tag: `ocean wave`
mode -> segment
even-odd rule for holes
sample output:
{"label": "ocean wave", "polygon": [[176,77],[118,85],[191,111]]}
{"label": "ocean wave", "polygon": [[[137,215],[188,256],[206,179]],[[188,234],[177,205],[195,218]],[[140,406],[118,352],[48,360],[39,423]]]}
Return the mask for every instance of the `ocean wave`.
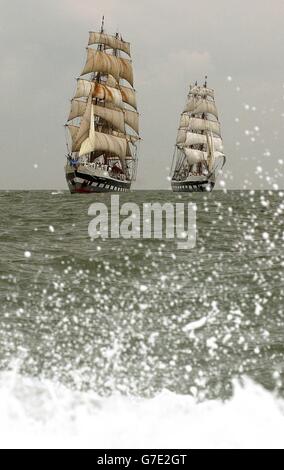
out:
{"label": "ocean wave", "polygon": [[265,389],[246,378],[241,382],[235,382],[233,399],[224,403],[219,401],[209,401],[198,404],[193,397],[174,394],[166,390],[152,399],[125,397],[117,394],[107,398],[101,397],[91,391],[86,393],[74,391],[52,381],[20,376],[17,371],[0,373],[0,448],[94,448],[111,448],[115,449],[140,448],[186,449],[221,448],[284,448],[284,402]]}

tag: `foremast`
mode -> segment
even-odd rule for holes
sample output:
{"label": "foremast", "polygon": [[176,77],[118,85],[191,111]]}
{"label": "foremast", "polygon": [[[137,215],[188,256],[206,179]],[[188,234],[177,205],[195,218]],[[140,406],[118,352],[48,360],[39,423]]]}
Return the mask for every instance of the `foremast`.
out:
{"label": "foremast", "polygon": [[75,95],[71,101],[71,109],[66,125],[70,133],[69,148],[70,152],[69,157],[76,162],[88,162],[99,161],[104,164],[110,169],[123,173],[128,180],[134,179],[136,174],[137,158],[137,141],[140,140],[139,133],[139,115],[137,109],[136,93],[134,87],[133,71],[130,48],[130,43],[124,41],[121,35],[109,35],[104,32],[104,16],[100,32],[90,32],[87,50],[87,60],[77,84]]}
{"label": "foremast", "polygon": [[173,180],[185,180],[189,175],[198,176],[207,176],[213,173],[220,158],[225,158],[223,152],[223,144],[221,136],[221,130],[218,116],[218,112],[215,101],[214,90],[207,87],[207,76],[204,85],[200,86],[196,83],[190,86],[187,102],[184,110],[181,116],[176,143],[173,170]]}

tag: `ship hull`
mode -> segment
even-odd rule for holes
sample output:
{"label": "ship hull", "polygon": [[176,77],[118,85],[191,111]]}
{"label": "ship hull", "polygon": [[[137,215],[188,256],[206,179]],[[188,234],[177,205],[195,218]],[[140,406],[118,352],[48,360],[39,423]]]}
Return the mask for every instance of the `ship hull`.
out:
{"label": "ship hull", "polygon": [[66,172],[66,178],[69,189],[71,194],[82,193],[98,193],[121,192],[128,192],[131,187],[131,181],[120,181],[113,178],[97,176],[85,173],[80,172],[75,170],[74,172]]}
{"label": "ship hull", "polygon": [[215,182],[211,181],[172,181],[172,188],[173,192],[212,192],[215,186]]}

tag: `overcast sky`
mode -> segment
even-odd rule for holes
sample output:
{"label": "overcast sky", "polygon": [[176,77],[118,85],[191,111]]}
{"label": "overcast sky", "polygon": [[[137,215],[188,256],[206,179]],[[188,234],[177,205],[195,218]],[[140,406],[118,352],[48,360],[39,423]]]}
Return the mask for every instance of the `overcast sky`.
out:
{"label": "overcast sky", "polygon": [[63,127],[69,110],[69,103],[75,88],[75,78],[79,76],[85,61],[88,30],[96,30],[100,27],[102,14],[106,16],[106,31],[110,33],[121,32],[125,40],[131,41],[143,141],[140,147],[140,159],[136,189],[167,189],[169,185],[167,178],[171,162],[180,114],[183,108],[190,83],[196,80],[202,83],[205,74],[209,74],[209,86],[215,88],[225,148],[228,160],[224,180],[229,189],[270,187],[276,184],[283,189],[284,132],[284,4],[283,0],[205,0],[201,1],[181,0],[177,1],[161,0],[1,0],[0,31],[1,74],[0,79],[1,158],[0,189],[66,189],[64,170],[66,147]]}

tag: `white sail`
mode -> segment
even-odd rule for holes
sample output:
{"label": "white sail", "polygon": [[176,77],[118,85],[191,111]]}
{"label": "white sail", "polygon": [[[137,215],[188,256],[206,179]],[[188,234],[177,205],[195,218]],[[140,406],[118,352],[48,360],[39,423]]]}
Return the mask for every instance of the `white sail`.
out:
{"label": "white sail", "polygon": [[118,130],[123,133],[125,132],[124,114],[122,110],[108,109],[110,108],[94,105],[93,108],[95,115],[101,117],[113,126]]}
{"label": "white sail", "polygon": [[118,82],[113,76],[109,74],[107,79],[105,83],[105,85],[110,87],[119,89],[121,93],[123,102],[124,102],[130,105],[136,109],[137,109],[136,93],[134,89],[129,87],[123,86],[120,84]]}
{"label": "white sail", "polygon": [[125,119],[125,123],[129,126],[138,134],[139,134],[139,115],[138,113],[133,111],[126,110],[124,111]]}
{"label": "white sail", "polygon": [[176,143],[178,145],[183,145],[185,143],[186,139],[186,135],[187,133],[185,129],[179,129],[178,132]]}
{"label": "white sail", "polygon": [[94,137],[89,138],[82,144],[80,152],[80,156],[86,155],[94,151],[98,151],[105,152],[113,154],[117,156],[122,160],[124,160],[126,156],[127,150],[127,140],[123,139],[106,134],[97,132],[94,131]]}
{"label": "white sail", "polygon": [[117,107],[120,108],[124,108],[123,102],[122,95],[119,89],[98,83],[96,83],[94,87],[93,96],[95,98],[101,100],[103,100],[108,103],[108,102],[113,104]]}
{"label": "white sail", "polygon": [[82,76],[86,74],[98,72],[104,74],[110,74],[114,76],[119,81],[119,63],[117,58],[113,56],[107,55],[106,53],[99,51],[95,51],[89,47],[87,50],[87,59],[86,64],[83,71],[81,75]]}
{"label": "white sail", "polygon": [[79,129],[79,126],[69,125],[65,126],[67,127],[70,133],[71,138],[72,142],[72,150],[74,146],[74,144],[76,141],[76,137],[78,133]]}
{"label": "white sail", "polygon": [[214,166],[215,160],[214,151],[215,153],[215,147],[214,145],[212,131],[209,135],[209,133],[206,133],[207,145],[207,154],[208,152],[207,160],[208,168],[210,172],[212,171]]}
{"label": "white sail", "polygon": [[113,76],[109,74],[105,83],[105,85],[115,88],[118,86],[118,82]]}
{"label": "white sail", "polygon": [[187,162],[191,165],[202,162],[207,160],[207,152],[186,148],[183,149],[187,159]]}
{"label": "white sail", "polygon": [[194,118],[190,117],[187,115],[183,115],[182,117],[181,124],[183,124],[179,127],[194,131],[207,131],[212,132],[220,137],[221,137],[221,131],[220,124],[218,121],[214,121],[198,118]]}
{"label": "white sail", "polygon": [[96,51],[88,47],[87,52],[87,61],[81,76],[86,74],[98,72],[106,75],[111,74],[117,81],[121,78],[127,80],[133,87],[133,75],[132,64],[129,60],[116,57],[105,53],[100,51]]}
{"label": "white sail", "polygon": [[120,71],[119,74],[120,78],[127,80],[132,87],[133,87],[134,83],[133,72],[132,62],[126,59],[119,58],[120,67]]}
{"label": "white sail", "polygon": [[79,151],[82,144],[84,140],[86,140],[89,134],[90,130],[90,123],[92,116],[93,105],[92,104],[92,97],[90,93],[84,115],[82,117],[79,130],[76,136],[76,140],[74,141],[72,151],[76,152]]}
{"label": "white sail", "polygon": [[118,131],[114,131],[113,130],[112,135],[122,138],[123,138],[127,140],[127,142],[132,143],[130,144],[135,145],[140,139],[140,137],[138,136],[128,134],[124,132],[125,133],[116,132]]}
{"label": "white sail", "polygon": [[100,44],[107,46],[107,48],[110,48],[116,50],[116,49],[120,50],[124,52],[130,56],[130,43],[124,41],[114,36],[102,33],[94,32],[90,32],[89,35],[89,45]]}
{"label": "white sail", "polygon": [[[188,147],[194,145],[202,145],[207,144],[207,139],[206,135],[202,134],[192,133],[194,132],[178,131],[181,132],[180,136],[180,140],[176,143],[185,146],[183,147]],[[219,151],[223,151],[223,143],[221,138],[213,137],[213,141],[215,149]]]}
{"label": "white sail", "polygon": [[189,116],[185,114],[182,114],[180,120],[179,129],[183,129],[188,127],[189,121]]}
{"label": "white sail", "polygon": [[120,89],[122,97],[123,102],[127,103],[128,104],[137,110],[136,94],[134,90],[130,88],[122,86],[120,86]]}
{"label": "white sail", "polygon": [[197,99],[192,97],[187,104],[184,111],[189,112],[193,114],[198,114],[209,113],[213,115],[217,118],[218,118],[218,113],[216,105],[214,101],[209,101],[205,99]]}
{"label": "white sail", "polygon": [[[114,109],[97,105],[94,105],[93,109],[96,116],[98,116],[104,119],[112,125],[121,132],[125,131],[124,115],[123,111],[118,109]],[[82,117],[85,112],[87,107],[87,103],[81,101],[73,100],[71,107],[71,111],[68,120],[69,121],[78,117]]]}
{"label": "white sail", "polygon": [[93,85],[93,84],[91,81],[83,79],[78,79],[77,82],[77,89],[74,97],[75,99],[80,98],[87,97],[90,95]]}
{"label": "white sail", "polygon": [[91,114],[89,131],[89,135],[86,140],[83,141],[80,148],[79,156],[82,156],[97,150],[94,148],[95,146],[96,137],[95,139],[94,121],[94,107],[92,103],[91,106]]}
{"label": "white sail", "polygon": [[74,99],[71,102],[71,108],[70,113],[68,119],[68,121],[75,119],[75,118],[83,116],[86,110],[87,104],[86,102]]}

